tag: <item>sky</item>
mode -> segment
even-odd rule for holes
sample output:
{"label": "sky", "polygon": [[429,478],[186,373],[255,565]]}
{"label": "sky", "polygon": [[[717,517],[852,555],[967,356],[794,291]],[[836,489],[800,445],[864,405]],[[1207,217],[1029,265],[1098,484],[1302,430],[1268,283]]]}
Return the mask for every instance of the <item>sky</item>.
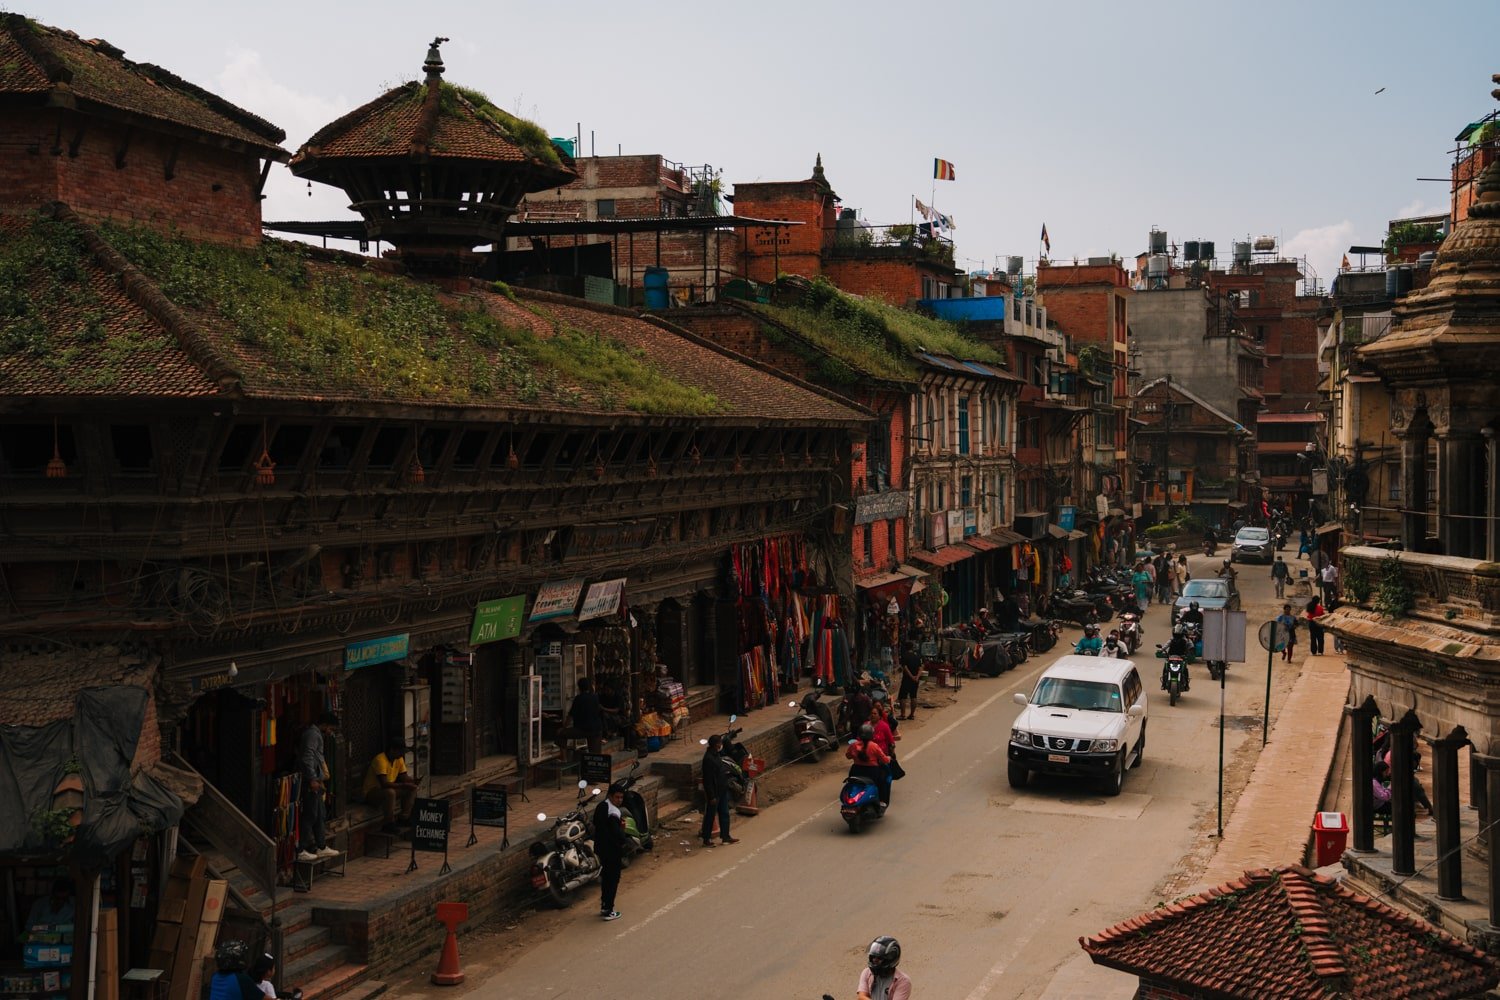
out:
{"label": "sky", "polygon": [[[1409,0],[1105,3],[1098,0],[956,0],[930,5],[873,0],[671,4],[656,0],[545,2],[201,0],[0,0],[2,7],[115,45],[136,61],[156,63],[279,125],[292,152],[319,127],[402,82],[418,78],[428,43],[441,35],[448,80],[483,91],[499,106],[537,121],[555,136],[582,135],[582,153],[649,153],[722,170],[725,184],[807,178],[818,153],[842,202],[871,224],[909,223],[915,196],[953,218],[957,263],[968,271],[990,268],[1004,255],[1023,255],[1031,272],[1045,224],[1054,262],[1113,253],[1133,259],[1154,225],[1172,241],[1213,239],[1223,260],[1232,240],[1274,235],[1286,256],[1305,257],[1326,288],[1350,244],[1378,245],[1390,219],[1447,210],[1448,186],[1416,179],[1446,176],[1458,130],[1496,108],[1489,76],[1500,69],[1493,43],[1500,20],[1497,0]],[[278,164],[263,208],[266,220],[351,218],[341,191],[299,181]],[[935,156],[954,163],[957,180],[933,182]]]}

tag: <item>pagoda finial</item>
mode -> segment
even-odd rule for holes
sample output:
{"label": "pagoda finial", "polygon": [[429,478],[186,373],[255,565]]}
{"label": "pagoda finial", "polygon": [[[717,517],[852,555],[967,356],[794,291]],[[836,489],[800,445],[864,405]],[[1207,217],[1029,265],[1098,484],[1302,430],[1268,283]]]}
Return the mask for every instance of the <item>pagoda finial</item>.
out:
{"label": "pagoda finial", "polygon": [[816,157],[815,166],[811,178],[820,182],[826,183],[826,179],[823,165],[821,159],[821,153],[819,152]]}
{"label": "pagoda finial", "polygon": [[440,45],[451,39],[439,36],[434,39],[430,47],[423,65],[426,80],[429,84],[438,82],[445,70],[440,51]]}

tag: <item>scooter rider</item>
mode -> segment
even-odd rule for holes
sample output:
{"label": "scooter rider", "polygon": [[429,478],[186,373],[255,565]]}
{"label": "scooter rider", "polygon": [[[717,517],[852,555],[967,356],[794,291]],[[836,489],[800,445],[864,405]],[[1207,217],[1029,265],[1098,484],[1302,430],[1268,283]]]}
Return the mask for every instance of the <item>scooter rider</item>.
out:
{"label": "scooter rider", "polygon": [[1087,655],[1099,655],[1103,645],[1102,641],[1099,636],[1099,629],[1097,625],[1090,623],[1085,626],[1084,635],[1075,645],[1074,652]]}
{"label": "scooter rider", "polygon": [[1125,653],[1118,630],[1112,630],[1105,640],[1100,655],[1116,658],[1123,658]]}
{"label": "scooter rider", "polygon": [[1187,610],[1179,616],[1179,624],[1184,625],[1191,625],[1201,630],[1203,626],[1203,615],[1198,601],[1191,601]]}
{"label": "scooter rider", "polygon": [[[1192,644],[1186,634],[1186,629],[1182,623],[1174,628],[1172,637],[1166,647],[1166,653],[1168,657],[1179,656],[1185,659],[1192,648]],[[1164,691],[1167,687],[1168,665],[1164,658],[1161,676],[1161,686]],[[1189,673],[1184,667],[1184,691],[1190,686]]]}
{"label": "scooter rider", "polygon": [[858,729],[858,737],[849,744],[846,755],[852,762],[848,775],[870,779],[875,782],[879,791],[883,811],[889,801],[890,773],[888,767],[890,758],[874,739],[874,726],[867,721]]}
{"label": "scooter rider", "polygon": [[897,967],[901,956],[901,946],[894,937],[882,936],[877,938],[870,944],[867,955],[867,968],[861,972],[857,989],[858,1000],[910,1000],[912,989],[911,979]]}

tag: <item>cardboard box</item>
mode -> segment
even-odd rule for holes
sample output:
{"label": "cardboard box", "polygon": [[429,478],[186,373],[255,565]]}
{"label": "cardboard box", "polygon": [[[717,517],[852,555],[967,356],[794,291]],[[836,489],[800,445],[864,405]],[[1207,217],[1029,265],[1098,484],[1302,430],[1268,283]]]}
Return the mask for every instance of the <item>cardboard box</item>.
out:
{"label": "cardboard box", "polygon": [[196,998],[200,996],[208,960],[213,953],[217,940],[217,935],[224,911],[228,888],[227,882],[222,880],[208,880],[201,913],[197,928],[196,943],[192,962],[188,970],[185,997]]}
{"label": "cardboard box", "polygon": [[180,855],[175,857],[169,870],[170,877],[184,879],[189,881],[204,878],[206,873],[206,860],[200,855],[188,856]]}

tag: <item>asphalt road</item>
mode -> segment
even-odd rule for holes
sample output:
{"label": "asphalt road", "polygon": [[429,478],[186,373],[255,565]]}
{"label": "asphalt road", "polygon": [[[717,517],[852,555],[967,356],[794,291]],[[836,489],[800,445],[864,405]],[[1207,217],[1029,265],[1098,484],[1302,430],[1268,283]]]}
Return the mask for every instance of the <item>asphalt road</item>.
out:
{"label": "asphalt road", "polygon": [[[1166,609],[1154,605],[1146,615],[1147,643],[1138,659],[1151,696],[1145,763],[1128,775],[1122,795],[1109,800],[1087,785],[1042,777],[1020,792],[1007,785],[1005,746],[1017,709],[1010,696],[1031,689],[1038,674],[1080,634],[1068,628],[1056,650],[1000,677],[967,681],[956,703],[908,728],[899,752],[908,777],[895,785],[890,814],[859,836],[848,834],[835,805],[844,769],[832,760],[808,769],[806,789],[734,828],[741,844],[684,851],[691,830],[666,835],[678,858],[625,872],[618,903],[623,919],[600,923],[592,887],[569,911],[537,916],[466,944],[469,983],[446,991],[413,982],[395,988],[396,996],[456,992],[482,998],[628,997],[693,1000],[706,996],[777,998],[851,997],[867,943],[881,933],[899,937],[918,998],[1042,998],[1059,968],[1078,969],[1078,936],[1095,932],[1155,904],[1212,851],[1217,781],[1219,691],[1200,664],[1193,671],[1193,688],[1174,709],[1151,681],[1160,674],[1151,646],[1167,638]],[[1278,610],[1265,567],[1241,567],[1251,663],[1232,665],[1225,690],[1231,791],[1238,791],[1258,750],[1265,672],[1254,629]],[[1273,712],[1294,674],[1277,668]],[[1209,559],[1192,557],[1194,574],[1210,569]],[[1123,996],[1134,985],[1119,975]]]}

